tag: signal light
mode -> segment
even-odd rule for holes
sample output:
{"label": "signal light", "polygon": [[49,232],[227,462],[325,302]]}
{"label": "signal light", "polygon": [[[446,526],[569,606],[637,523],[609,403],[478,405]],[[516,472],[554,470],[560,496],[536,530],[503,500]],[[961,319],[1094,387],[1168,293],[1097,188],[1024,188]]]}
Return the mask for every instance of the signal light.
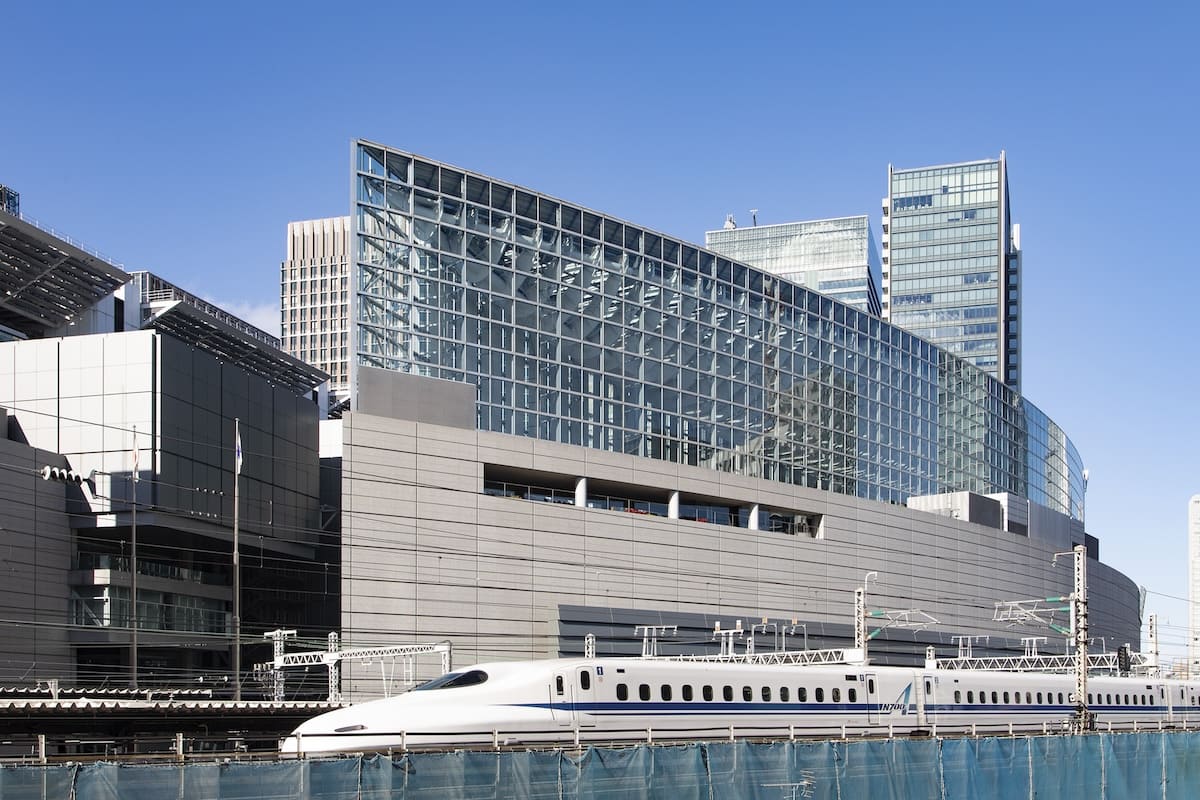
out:
{"label": "signal light", "polygon": [[72,483],[77,486],[81,486],[85,479],[83,475],[68,469],[59,467],[45,466],[42,471],[42,476],[43,480],[67,483]]}
{"label": "signal light", "polygon": [[1117,652],[1118,670],[1121,675],[1126,675],[1130,672],[1131,666],[1131,659],[1130,646],[1126,644],[1119,647]]}

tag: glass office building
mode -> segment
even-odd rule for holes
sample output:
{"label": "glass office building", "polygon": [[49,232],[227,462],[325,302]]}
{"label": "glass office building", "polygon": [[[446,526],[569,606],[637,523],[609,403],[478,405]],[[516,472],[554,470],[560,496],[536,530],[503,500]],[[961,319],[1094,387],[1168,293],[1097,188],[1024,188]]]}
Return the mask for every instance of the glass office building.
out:
{"label": "glass office building", "polygon": [[879,292],[881,264],[869,219],[864,215],[829,219],[737,228],[729,222],[723,230],[705,232],[705,246],[714,252],[792,281],[877,316],[881,313]]}
{"label": "glass office building", "polygon": [[889,168],[889,193],[883,204],[883,319],[914,333],[981,368],[1019,392],[1020,388],[1019,338],[1020,264],[1019,226],[1011,224],[1005,153],[997,159],[912,169]]}
{"label": "glass office building", "polygon": [[537,192],[366,141],[353,142],[354,231],[352,284],[353,369],[365,365],[474,384],[478,429],[721,470],[900,504],[911,496],[960,490],[1013,493],[1080,520],[1084,514],[1081,459],[1060,428],[1018,393],[950,352],[879,318],[779,277],[672,237]]}

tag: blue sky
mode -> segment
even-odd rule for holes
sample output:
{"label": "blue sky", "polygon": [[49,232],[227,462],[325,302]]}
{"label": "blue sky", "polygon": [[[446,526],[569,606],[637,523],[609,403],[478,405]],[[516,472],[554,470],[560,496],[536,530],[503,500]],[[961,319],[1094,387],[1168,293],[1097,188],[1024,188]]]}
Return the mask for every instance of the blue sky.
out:
{"label": "blue sky", "polygon": [[398,4],[367,7],[309,3],[109,4],[11,3],[4,16],[5,85],[0,123],[0,181],[22,193],[22,212],[82,240],[132,269],[149,269],[277,330],[278,277],[287,221],[348,213],[349,140],[365,137],[532,187],[696,242],[733,212],[743,224],[757,207],[761,224],[866,212],[877,226],[888,162],[903,167],[1008,155],[1014,219],[1023,226],[1024,393],[1068,431],[1090,470],[1087,528],[1101,540],[1101,558],[1146,587],[1167,649],[1183,647],[1186,620],[1186,502],[1200,487],[1196,418],[1196,259],[1197,135],[1200,75],[1194,40],[1200,13],[1184,5],[942,3],[840,4]]}

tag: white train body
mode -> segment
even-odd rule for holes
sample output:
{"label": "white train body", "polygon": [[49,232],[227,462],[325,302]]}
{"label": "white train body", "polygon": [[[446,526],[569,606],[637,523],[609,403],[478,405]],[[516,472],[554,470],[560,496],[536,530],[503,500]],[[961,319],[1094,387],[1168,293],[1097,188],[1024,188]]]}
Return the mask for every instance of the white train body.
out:
{"label": "white train body", "polygon": [[[489,663],[458,670],[399,696],[355,705],[319,716],[300,725],[282,744],[282,752],[300,754],[576,742],[849,735],[925,732],[1058,730],[1075,712],[1073,675],[852,665],[782,665],[624,658]],[[1088,681],[1089,707],[1101,729],[1158,726],[1200,726],[1200,682],[1142,677],[1092,676]]]}

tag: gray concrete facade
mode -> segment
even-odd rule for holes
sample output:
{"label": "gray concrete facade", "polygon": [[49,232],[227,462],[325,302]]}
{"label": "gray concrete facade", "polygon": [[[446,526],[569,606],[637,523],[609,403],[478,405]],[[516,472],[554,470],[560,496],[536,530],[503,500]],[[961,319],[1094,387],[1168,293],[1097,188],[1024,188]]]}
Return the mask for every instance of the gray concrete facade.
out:
{"label": "gray concrete facade", "polygon": [[[852,623],[853,591],[871,570],[880,574],[869,586],[871,608],[917,608],[935,617],[941,634],[993,635],[1017,646],[1020,636],[1047,636],[1045,627],[1000,628],[992,619],[995,602],[1068,594],[1072,570],[1052,566],[1053,544],[995,528],[890,504],[711,470],[538,440],[354,412],[343,418],[343,640],[347,647],[451,640],[457,666],[483,660],[549,657],[569,648],[560,637],[562,609],[586,607],[632,638],[632,626],[620,622],[653,611],[666,623],[672,615],[754,621],[762,617],[832,625]],[[598,491],[637,491],[669,497],[673,491],[743,506],[798,509],[823,519],[813,535],[789,534],[597,508],[565,502],[541,502],[485,492],[489,474],[578,488],[580,478]],[[1100,562],[1089,563],[1092,633],[1115,642],[1139,642],[1138,590],[1127,577]],[[382,693],[377,668],[350,668],[343,688],[355,701]]]}
{"label": "gray concrete facade", "polygon": [[0,633],[5,643],[0,652],[0,686],[13,686],[57,679],[69,684],[74,678],[75,665],[68,637],[68,607],[67,580],[71,565],[71,538],[68,528],[66,484],[43,482],[40,472],[44,466],[66,466],[61,456],[0,436],[0,534],[3,544],[0,556]]}

